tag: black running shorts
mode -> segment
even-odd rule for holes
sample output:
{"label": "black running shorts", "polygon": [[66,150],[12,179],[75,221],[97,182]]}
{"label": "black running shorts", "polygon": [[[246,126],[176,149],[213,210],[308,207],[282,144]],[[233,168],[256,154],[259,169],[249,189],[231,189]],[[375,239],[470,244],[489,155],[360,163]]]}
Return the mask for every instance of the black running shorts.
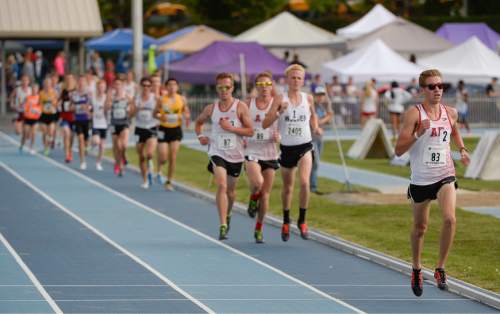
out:
{"label": "black running shorts", "polygon": [[233,177],[239,177],[242,167],[243,162],[235,163],[229,162],[222,158],[218,156],[211,156],[207,168],[209,172],[214,173],[213,170],[214,165],[226,169],[227,174]]}
{"label": "black running shorts", "polygon": [[441,187],[446,184],[453,183],[457,190],[458,186],[455,176],[451,176],[443,179],[435,183],[428,185],[422,185],[424,186],[418,185],[410,184],[407,191],[407,195],[408,199],[410,199],[415,203],[419,203],[423,202],[427,200],[433,200],[437,199],[437,195]]}
{"label": "black running shorts", "polygon": [[256,162],[260,165],[262,171],[263,171],[267,169],[271,169],[275,170],[279,169],[280,166],[278,160],[261,160],[255,159],[251,157],[247,156],[245,156],[245,158],[247,161],[251,161]]}
{"label": "black running shorts", "polygon": [[140,128],[136,127],[135,130],[134,134],[138,137],[136,142],[139,143],[144,143],[149,139],[157,136],[157,129],[155,128],[148,129],[144,128]]}
{"label": "black running shorts", "polygon": [[175,141],[181,141],[183,137],[182,127],[169,128],[165,128],[167,127],[160,126],[158,132],[158,141],[161,143],[167,143]]}
{"label": "black running shorts", "polygon": [[311,142],[307,143],[293,146],[280,145],[280,150],[281,152],[279,160],[280,165],[285,168],[292,168],[296,167],[299,161],[307,152],[312,151],[313,154],[313,146]]}

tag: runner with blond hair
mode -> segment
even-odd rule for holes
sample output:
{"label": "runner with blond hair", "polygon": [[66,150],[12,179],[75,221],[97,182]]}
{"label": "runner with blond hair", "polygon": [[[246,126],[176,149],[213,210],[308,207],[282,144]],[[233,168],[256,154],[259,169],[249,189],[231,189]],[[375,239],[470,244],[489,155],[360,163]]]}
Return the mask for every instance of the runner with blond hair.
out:
{"label": "runner with blond hair", "polygon": [[288,87],[287,93],[274,101],[262,124],[263,128],[270,128],[277,119],[281,140],[280,149],[281,153],[279,160],[283,182],[282,196],[283,220],[281,235],[283,241],[289,241],[290,211],[297,165],[300,183],[299,206],[299,217],[297,221],[297,226],[303,239],[308,239],[308,229],[306,221],[306,215],[310,193],[310,177],[313,156],[312,133],[321,135],[323,130],[319,127],[314,105],[313,96],[300,91],[304,84],[305,70],[301,65],[293,64],[286,69],[285,74]]}

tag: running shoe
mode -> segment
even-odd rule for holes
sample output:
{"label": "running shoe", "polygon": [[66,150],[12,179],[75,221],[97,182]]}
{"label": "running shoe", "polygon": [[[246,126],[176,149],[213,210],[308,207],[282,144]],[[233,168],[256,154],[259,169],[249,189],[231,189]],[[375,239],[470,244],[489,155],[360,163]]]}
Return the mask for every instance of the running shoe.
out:
{"label": "running shoe", "polygon": [[162,185],[164,185],[166,183],[166,179],[163,175],[162,176],[159,172],[156,177],[157,182]]}
{"label": "running shoe", "polygon": [[421,269],[413,269],[412,273],[411,282],[411,287],[414,294],[418,297],[420,297],[422,295],[423,291],[423,277],[421,271]]}
{"label": "running shoe", "polygon": [[45,156],[49,156],[49,149],[47,148],[44,149],[44,154]]}
{"label": "running shoe", "polygon": [[300,232],[301,237],[305,240],[307,240],[309,239],[308,234],[308,228],[306,223],[301,223],[303,224],[298,224],[297,226]]}
{"label": "running shoe", "polygon": [[225,225],[221,225],[219,231],[219,240],[224,240],[228,239],[227,235],[228,229],[229,228]]}
{"label": "running shoe", "polygon": [[20,155],[21,154],[23,153],[23,146],[20,146],[18,151]]}
{"label": "running shoe", "polygon": [[169,191],[173,191],[174,190],[173,186],[170,181],[167,181],[165,184],[165,189]]}
{"label": "running shoe", "polygon": [[250,200],[248,206],[247,211],[248,215],[252,218],[254,218],[257,212],[258,208],[258,201],[254,200]]}
{"label": "running shoe", "polygon": [[86,162],[82,162],[80,165],[80,169],[82,170],[86,170],[87,168],[87,166]]}
{"label": "running shoe", "polygon": [[289,225],[290,224],[284,223],[282,226],[281,233],[281,237],[284,242],[288,241],[290,236]]}
{"label": "running shoe", "polygon": [[151,185],[153,184],[153,176],[152,172],[149,171],[147,174],[147,176],[148,184]]}
{"label": "running shoe", "polygon": [[436,268],[435,270],[434,277],[436,280],[437,285],[439,289],[444,290],[448,290],[448,288],[445,270],[441,268]]}
{"label": "running shoe", "polygon": [[100,164],[102,163],[96,163],[96,168],[98,171],[102,171],[103,169],[102,165]]}
{"label": "running shoe", "polygon": [[29,152],[31,155],[35,155],[36,154],[36,150],[34,149],[30,149]]}
{"label": "running shoe", "polygon": [[120,165],[119,167],[118,163],[115,163],[114,167],[114,171],[115,175],[119,175],[120,169]]}
{"label": "running shoe", "polygon": [[254,236],[256,243],[257,243],[259,244],[264,243],[263,236],[263,231],[261,230],[257,230],[257,228],[254,232]]}
{"label": "running shoe", "polygon": [[141,188],[146,189],[150,188],[149,187],[149,183],[147,182],[143,182],[143,184],[141,184]]}

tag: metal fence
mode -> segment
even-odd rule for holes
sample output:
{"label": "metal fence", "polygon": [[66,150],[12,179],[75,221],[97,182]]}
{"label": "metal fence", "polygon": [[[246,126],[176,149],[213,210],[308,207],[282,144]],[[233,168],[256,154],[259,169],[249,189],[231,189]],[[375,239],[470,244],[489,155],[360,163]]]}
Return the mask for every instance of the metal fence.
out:
{"label": "metal fence", "polygon": [[[468,98],[468,108],[467,121],[475,126],[488,127],[500,127],[500,97],[474,96]],[[350,128],[355,128],[359,127],[360,121],[360,107],[359,102],[353,102],[351,103],[344,102],[340,103],[334,103],[333,106],[336,116],[335,120],[339,127]],[[216,96],[195,96],[187,98],[191,111],[192,120],[196,119],[206,105],[212,103],[216,100]],[[390,123],[388,107],[384,99],[380,96],[379,107],[379,117],[386,123]],[[443,99],[443,103],[454,107],[456,101],[454,97],[445,97]],[[404,106],[407,108],[421,102],[423,99],[414,98]]]}

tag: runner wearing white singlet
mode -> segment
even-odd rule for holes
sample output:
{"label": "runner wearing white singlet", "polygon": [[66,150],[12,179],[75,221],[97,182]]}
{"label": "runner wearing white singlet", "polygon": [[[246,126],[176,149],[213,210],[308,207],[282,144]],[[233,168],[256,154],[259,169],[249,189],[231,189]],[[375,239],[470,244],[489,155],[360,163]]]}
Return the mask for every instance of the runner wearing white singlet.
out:
{"label": "runner wearing white singlet", "polygon": [[420,75],[419,83],[424,95],[424,102],[407,110],[404,115],[403,126],[395,148],[396,155],[400,156],[409,150],[411,169],[411,181],[408,190],[408,198],[412,200],[413,214],[413,229],[411,235],[413,273],[412,274],[411,287],[416,296],[421,296],[423,291],[423,281],[421,271],[421,254],[423,247],[424,235],[427,227],[431,201],[437,199],[442,212],[443,222],[441,233],[439,258],[434,275],[439,288],[443,290],[447,289],[446,275],[444,268],[454,237],[456,224],[455,212],[456,190],[455,168],[451,157],[450,144],[451,138],[460,149],[461,161],[466,167],[470,161],[468,152],[465,147],[457,126],[458,115],[456,110],[441,103],[443,91],[442,75],[437,69],[423,71]]}
{"label": "runner wearing white singlet", "polygon": [[283,241],[288,241],[289,237],[290,210],[292,198],[295,174],[297,165],[299,169],[300,188],[299,201],[299,217],[297,223],[302,239],[308,239],[308,230],[306,222],[306,211],[309,203],[310,187],[310,174],[312,166],[312,153],[313,149],[311,131],[320,136],[323,130],[318,126],[318,122],[314,107],[313,96],[300,91],[304,84],[305,70],[300,65],[294,64],[286,69],[285,73],[288,85],[288,92],[274,101],[271,108],[263,121],[263,127],[268,129],[277,119],[281,138],[280,148],[281,152],[279,162],[282,167],[281,171],[283,182],[282,198],[283,214],[283,223],[281,235]]}
{"label": "runner wearing white singlet", "polygon": [[92,145],[98,147],[98,154],[96,160],[96,168],[99,172],[103,170],[101,162],[102,160],[104,148],[107,132],[108,123],[106,118],[107,114],[107,111],[105,107],[106,99],[106,93],[107,85],[105,80],[101,80],[97,82],[96,90],[96,94],[91,97],[92,119]]}
{"label": "runner wearing white singlet", "polygon": [[272,105],[273,101],[272,90],[273,90],[272,73],[264,72],[257,75],[255,80],[255,84],[257,88],[257,98],[252,98],[248,100],[250,116],[252,120],[254,129],[254,135],[246,139],[245,156],[246,161],[245,166],[250,185],[251,194],[248,209],[249,216],[253,218],[258,213],[255,227],[254,236],[257,243],[263,243],[263,221],[269,206],[269,199],[274,179],[275,172],[279,167],[277,150],[276,145],[279,139],[279,135],[276,122],[270,127],[265,130],[262,126],[262,121]]}
{"label": "runner wearing white singlet", "polygon": [[[251,137],[254,133],[247,105],[237,99],[233,98],[232,93],[234,89],[234,80],[231,74],[225,73],[219,73],[216,78],[216,87],[218,94],[219,101],[206,106],[196,121],[195,131],[198,136],[199,142],[203,145],[209,144],[208,154],[210,159],[208,170],[213,173],[217,187],[216,201],[218,209],[220,222],[219,235],[219,240],[226,240],[230,225],[231,210],[235,199],[235,190],[237,181],[241,171],[242,164],[244,160],[243,137]],[[210,119],[212,122],[212,128],[211,135],[207,136],[202,133],[203,124]]]}
{"label": "runner wearing white singlet", "polygon": [[32,94],[32,89],[30,85],[30,77],[24,74],[21,78],[21,85],[14,89],[9,97],[11,106],[12,110],[13,109],[17,112],[17,116],[14,121],[16,134],[21,135],[23,132],[23,124],[24,116],[23,118],[24,109],[24,105],[28,96]]}
{"label": "runner wearing white singlet", "polygon": [[153,156],[157,143],[157,130],[158,122],[154,117],[154,112],[156,105],[156,99],[154,93],[152,93],[152,84],[150,78],[143,78],[140,83],[142,91],[136,98],[136,103],[133,112],[136,124],[134,133],[137,139],[136,144],[136,148],[139,159],[139,163],[143,180],[141,187],[146,189],[152,185],[153,175]]}

